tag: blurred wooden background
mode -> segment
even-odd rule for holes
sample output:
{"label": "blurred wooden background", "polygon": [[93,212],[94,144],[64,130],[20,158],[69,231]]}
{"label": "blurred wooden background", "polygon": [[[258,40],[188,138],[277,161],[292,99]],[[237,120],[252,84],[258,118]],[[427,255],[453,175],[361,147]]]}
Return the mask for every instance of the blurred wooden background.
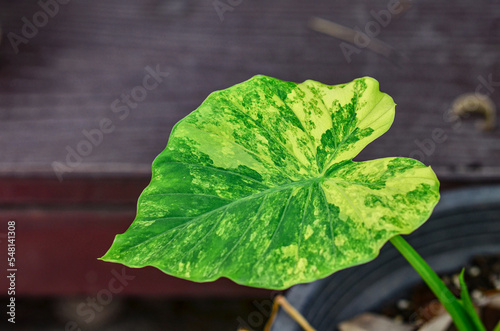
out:
{"label": "blurred wooden background", "polygon": [[[23,294],[55,294],[90,293],[106,286],[112,269],[120,267],[96,261],[110,245],[115,234],[124,231],[134,218],[136,199],[149,180],[151,161],[165,146],[172,126],[199,105],[211,91],[226,88],[259,73],[296,82],[312,79],[328,84],[344,83],[365,75],[379,79],[381,90],[390,94],[397,103],[395,123],[388,133],[367,147],[357,160],[389,156],[412,156],[432,166],[446,187],[500,182],[500,130],[482,131],[474,125],[481,116],[450,118],[447,114],[456,97],[479,90],[487,95],[500,108],[500,4],[496,1],[459,1],[443,4],[429,0],[415,1],[272,1],[227,0],[123,1],[0,1],[2,40],[0,47],[0,218],[18,220],[19,291]],[[132,270],[138,279],[124,293],[238,295],[252,295],[257,292],[224,282],[200,285],[165,277],[158,270]],[[369,46],[355,45],[311,29],[312,17],[319,17],[353,30],[368,31],[374,38]],[[140,88],[151,69],[166,73],[156,77],[158,85],[148,90]],[[83,133],[101,128],[103,121],[110,132],[94,135],[95,143]],[[137,102],[131,96],[128,114],[123,107],[128,94],[134,91]],[[403,10],[395,15],[389,11],[399,5]],[[87,155],[69,156],[80,148]],[[4,259],[7,250],[1,249],[0,259]]]}

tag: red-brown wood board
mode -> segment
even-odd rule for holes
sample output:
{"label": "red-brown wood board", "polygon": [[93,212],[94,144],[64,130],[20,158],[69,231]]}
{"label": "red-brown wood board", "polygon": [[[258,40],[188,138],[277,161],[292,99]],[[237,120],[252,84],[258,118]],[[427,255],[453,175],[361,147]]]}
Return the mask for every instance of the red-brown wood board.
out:
{"label": "red-brown wood board", "polygon": [[[22,296],[87,295],[96,295],[99,291],[119,288],[118,295],[151,295],[167,297],[264,297],[269,295],[269,291],[240,286],[226,279],[222,279],[211,283],[196,283],[169,276],[153,267],[134,269],[97,260],[110,246],[116,234],[124,232],[135,217],[135,200],[142,187],[147,184],[143,181],[132,181],[122,180],[120,185],[116,179],[108,180],[102,179],[102,185],[84,180],[68,181],[65,186],[45,179],[26,179],[22,180],[0,179],[0,203],[3,207],[0,211],[1,226],[0,233],[0,260],[3,266],[8,259],[6,246],[7,221],[16,221],[16,295]],[[3,276],[0,280],[0,288],[8,289],[8,279]],[[58,185],[69,190],[64,194],[53,187]],[[124,280],[124,287],[115,282]],[[31,190],[28,184],[34,184]]]}

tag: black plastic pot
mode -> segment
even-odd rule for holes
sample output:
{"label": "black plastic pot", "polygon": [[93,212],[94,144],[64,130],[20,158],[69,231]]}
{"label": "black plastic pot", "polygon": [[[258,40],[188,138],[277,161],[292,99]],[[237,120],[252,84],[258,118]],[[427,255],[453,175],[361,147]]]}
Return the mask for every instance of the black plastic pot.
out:
{"label": "black plastic pot", "polygon": [[[364,312],[377,310],[384,303],[399,296],[421,280],[417,273],[389,242],[375,260],[366,264],[341,271],[321,280],[312,283],[294,286],[287,294],[287,298],[318,331],[329,330],[337,330],[337,324]],[[467,189],[445,192],[430,219],[420,228],[411,235],[405,237],[437,273],[459,270],[475,255],[500,253],[500,186]],[[272,330],[279,331],[302,330],[286,313],[280,311]]]}

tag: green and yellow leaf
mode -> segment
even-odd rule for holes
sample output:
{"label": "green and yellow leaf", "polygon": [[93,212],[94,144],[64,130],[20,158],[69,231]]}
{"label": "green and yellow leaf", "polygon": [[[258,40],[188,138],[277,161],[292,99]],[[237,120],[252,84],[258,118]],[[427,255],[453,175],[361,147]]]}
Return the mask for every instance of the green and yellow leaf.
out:
{"label": "green and yellow leaf", "polygon": [[298,283],[309,282],[329,275],[336,271],[374,259],[383,245],[394,235],[410,233],[426,221],[439,198],[439,183],[432,170],[416,160],[396,157],[360,162],[351,161],[363,148],[388,130],[394,118],[395,105],[391,97],[379,91],[377,80],[367,77],[343,85],[329,86],[311,80],[301,83],[287,82],[265,76],[256,76],[247,81],[211,94],[199,108],[177,123],[172,132],[166,148],[154,161],[152,180],[139,199],[136,219],[125,233],[117,236],[111,248],[102,259],[135,267],[154,266],[168,274],[200,282],[211,281],[223,276],[248,286],[283,289]]}

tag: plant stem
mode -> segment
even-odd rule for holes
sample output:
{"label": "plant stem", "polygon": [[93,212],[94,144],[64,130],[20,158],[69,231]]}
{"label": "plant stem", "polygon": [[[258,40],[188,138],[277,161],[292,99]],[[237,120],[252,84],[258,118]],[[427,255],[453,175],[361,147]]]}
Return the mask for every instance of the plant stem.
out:
{"label": "plant stem", "polygon": [[406,259],[422,278],[450,314],[458,330],[463,331],[472,331],[477,329],[465,310],[457,299],[438,276],[415,250],[399,235],[392,238],[390,241]]}
{"label": "plant stem", "polygon": [[500,331],[500,320],[493,330],[494,331]]}
{"label": "plant stem", "polygon": [[273,306],[272,312],[269,320],[264,329],[264,331],[269,331],[271,328],[274,321],[276,315],[280,306],[289,314],[291,318],[295,320],[305,331],[316,331],[300,313],[286,300],[284,296],[280,295],[277,295],[274,301]]}
{"label": "plant stem", "polygon": [[483,324],[471,300],[467,286],[465,282],[465,269],[462,269],[459,277],[459,281],[461,290],[461,302],[463,307],[468,314],[472,321],[475,325],[478,330],[483,331],[487,331]]}

